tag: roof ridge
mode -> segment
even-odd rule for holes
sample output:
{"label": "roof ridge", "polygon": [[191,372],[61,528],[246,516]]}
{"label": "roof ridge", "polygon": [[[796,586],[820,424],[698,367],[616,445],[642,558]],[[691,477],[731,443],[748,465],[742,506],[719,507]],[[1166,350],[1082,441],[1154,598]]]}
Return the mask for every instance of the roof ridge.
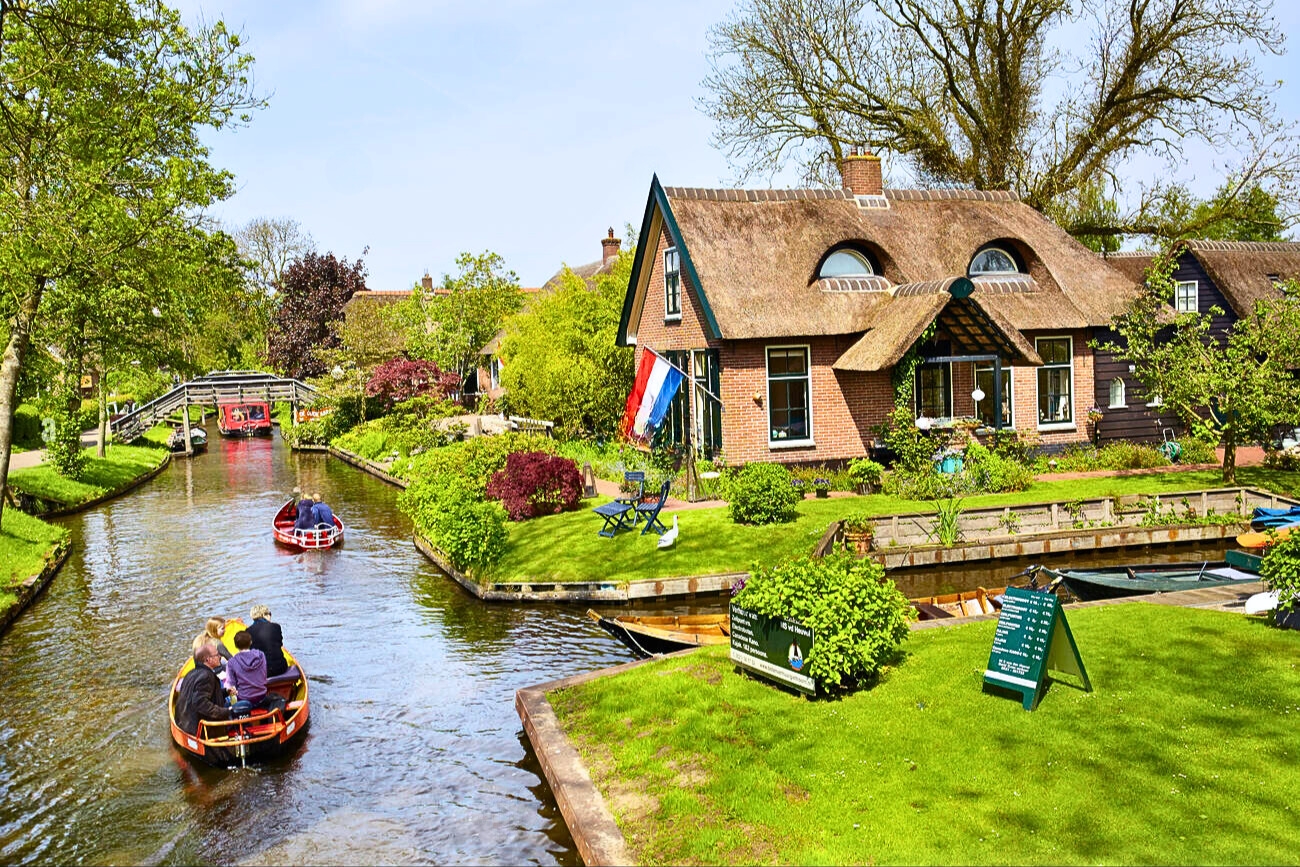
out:
{"label": "roof ridge", "polygon": [[1293,241],[1273,242],[1235,241],[1196,239],[1185,242],[1189,249],[1206,252],[1300,252],[1300,242]]}
{"label": "roof ridge", "polygon": [[[664,186],[663,190],[668,197],[677,199],[732,202],[764,202],[830,200],[853,201],[857,198],[850,190],[825,188],[751,189],[686,187]],[[1020,202],[1019,195],[1010,191],[989,191],[969,189],[899,189],[887,188],[883,190],[883,198],[898,201],[946,201],[957,200],[995,202]]]}
{"label": "roof ridge", "polygon": [[1153,257],[1157,255],[1156,251],[1148,250],[1134,250],[1130,251],[1119,251],[1107,252],[1103,251],[1096,254],[1102,259],[1123,258],[1140,258]]}

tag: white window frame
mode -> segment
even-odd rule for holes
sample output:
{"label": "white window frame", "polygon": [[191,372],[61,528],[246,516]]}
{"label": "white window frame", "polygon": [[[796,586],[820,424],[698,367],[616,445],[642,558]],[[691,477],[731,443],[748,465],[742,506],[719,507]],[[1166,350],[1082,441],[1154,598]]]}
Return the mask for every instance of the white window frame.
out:
{"label": "white window frame", "polygon": [[498,356],[493,356],[490,361],[489,370],[490,388],[495,389],[500,387],[500,378],[501,364]]}
{"label": "white window frame", "polygon": [[[1067,340],[1069,345],[1070,398],[1070,420],[1058,422],[1045,422],[1038,420],[1037,429],[1041,431],[1072,431],[1077,430],[1075,405],[1076,397],[1076,379],[1072,335],[1045,335],[1035,338],[1035,349],[1036,353],[1040,341],[1057,340]],[[1039,373],[1045,369],[1063,369],[1066,365],[1056,364],[1045,364],[1035,370],[1035,419],[1041,419],[1041,397],[1038,379]]]}
{"label": "white window frame", "polygon": [[[664,269],[664,321],[680,321],[682,317],[681,259],[676,246],[666,248],[663,255]],[[676,275],[676,294],[677,309],[673,312],[669,307],[670,291],[669,282],[670,274]],[[677,266],[670,271],[668,263],[670,255],[674,257]]]}
{"label": "white window frame", "polygon": [[[1015,412],[1014,403],[1015,391],[1013,367],[1008,366],[1002,368],[1003,380],[1007,385],[1008,391],[1008,402],[1006,406],[1009,420],[1004,424],[1004,429],[1015,429]],[[978,387],[979,372],[988,371],[992,375],[993,367],[992,363],[973,362],[973,380]],[[993,426],[986,426],[981,430],[995,430]],[[992,395],[986,395],[986,400],[991,400]],[[978,407],[976,407],[977,416],[978,418]]]}
{"label": "white window frame", "polygon": [[[867,257],[858,251],[851,248],[839,248],[829,253],[818,270],[818,279],[856,278],[875,276],[875,268]],[[863,267],[863,271],[841,275],[825,275],[824,270],[832,259],[841,254],[851,257]]]}
{"label": "white window frame", "polygon": [[[942,419],[949,420],[954,417],[954,385],[952,362],[943,362],[939,366],[947,365],[947,396],[948,400],[947,415],[938,417]],[[917,380],[913,383],[914,399],[914,417],[919,418],[921,410],[919,380],[923,368],[928,366],[932,369],[937,369],[936,365],[927,365],[923,363],[918,365],[914,374]]]}
{"label": "white window frame", "polygon": [[[1176,313],[1199,313],[1199,285],[1197,279],[1188,281],[1175,281],[1174,306]],[[1182,294],[1189,286],[1191,290],[1191,308],[1182,303],[1185,299]]]}
{"label": "white window frame", "polygon": [[[811,344],[778,344],[764,346],[765,374],[764,411],[766,415],[765,425],[768,435],[768,449],[797,448],[815,446],[813,422],[813,401]],[[803,439],[772,439],[772,425],[770,399],[772,377],[770,371],[770,352],[774,350],[790,350],[799,349],[804,351],[806,360],[807,404],[807,437]],[[780,377],[781,382],[794,377]]]}
{"label": "white window frame", "polygon": [[[1024,274],[1017,258],[1011,251],[998,245],[990,244],[980,248],[971,258],[967,272],[969,277],[984,277],[995,278],[1018,274]],[[993,251],[1000,253],[1009,259],[1015,270],[1005,271],[974,271],[972,266],[981,255]]]}
{"label": "white window frame", "polygon": [[1154,394],[1145,404],[1145,406],[1151,408],[1158,408],[1163,406],[1163,402],[1162,397],[1158,394]]}
{"label": "white window frame", "polygon": [[[1127,408],[1127,388],[1125,380],[1122,376],[1117,376],[1111,380],[1108,392],[1108,409]],[[1116,402],[1115,384],[1119,385],[1119,402]]]}

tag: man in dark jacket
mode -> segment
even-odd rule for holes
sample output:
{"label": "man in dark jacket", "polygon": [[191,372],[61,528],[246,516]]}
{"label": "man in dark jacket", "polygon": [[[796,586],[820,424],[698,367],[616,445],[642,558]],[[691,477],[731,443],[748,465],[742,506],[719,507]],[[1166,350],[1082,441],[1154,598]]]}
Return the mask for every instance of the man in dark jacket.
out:
{"label": "man in dark jacket", "polygon": [[261,651],[265,655],[267,663],[266,677],[275,677],[288,671],[288,664],[283,652],[282,631],[280,625],[270,621],[271,613],[266,605],[254,605],[250,613],[252,621],[247,630],[252,638],[252,647]]}
{"label": "man in dark jacket", "polygon": [[319,527],[334,528],[334,518],[332,510],[322,499],[318,492],[315,496],[315,505],[313,506],[314,526]]}
{"label": "man in dark jacket", "polygon": [[304,495],[297,503],[297,515],[295,523],[295,529],[302,530],[307,530],[312,529],[315,525],[313,514],[314,501],[308,496]]}
{"label": "man in dark jacket", "polygon": [[221,665],[221,659],[214,645],[205,645],[194,653],[195,667],[182,681],[176,703],[176,723],[186,733],[198,735],[199,720],[227,720],[231,718],[231,710],[226,706],[224,692],[214,669]]}

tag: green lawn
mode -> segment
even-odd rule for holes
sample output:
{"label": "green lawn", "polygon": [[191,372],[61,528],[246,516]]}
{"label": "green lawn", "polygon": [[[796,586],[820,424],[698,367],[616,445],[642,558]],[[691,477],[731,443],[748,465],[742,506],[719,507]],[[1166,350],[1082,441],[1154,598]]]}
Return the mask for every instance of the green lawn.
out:
{"label": "green lawn", "polygon": [[0,532],[0,562],[5,563],[0,569],[0,614],[17,600],[11,589],[26,579],[39,573],[44,566],[45,558],[55,545],[67,535],[67,531],[24,513],[13,507],[6,507],[3,511],[2,528]]}
{"label": "green lawn", "polygon": [[[680,533],[674,548],[658,551],[657,536],[623,532],[613,539],[597,536],[602,521],[588,508],[511,525],[508,551],[490,577],[498,581],[555,581],[628,580],[747,571],[755,562],[768,563],[808,554],[831,521],[862,510],[878,515],[912,512],[934,512],[934,502],[902,500],[882,495],[803,500],[798,507],[798,520],[788,524],[754,527],[733,524],[725,507],[679,511]],[[1132,494],[1155,494],[1221,487],[1221,474],[1216,470],[1039,482],[1025,492],[967,497],[962,504],[965,509]],[[1249,468],[1238,471],[1238,483],[1289,494],[1300,487],[1300,474]],[[664,512],[664,524],[671,524],[671,513]],[[606,500],[588,501],[588,507]]]}
{"label": "green lawn", "polygon": [[105,459],[89,456],[83,480],[73,481],[60,476],[47,464],[15,471],[8,476],[11,487],[44,499],[71,506],[87,502],[109,492],[125,486],[155,468],[165,460],[169,453],[165,449],[141,446],[110,445]]}
{"label": "green lawn", "polygon": [[981,684],[996,626],[992,621],[914,633],[906,644],[907,657],[874,687],[833,700],[811,701],[736,672],[722,647],[657,662],[550,695],[561,724],[574,740],[627,839],[634,862],[642,864],[1089,863],[1234,864],[1293,863],[1300,848],[1296,763],[1300,755],[1300,635],[1236,614],[1133,603],[1072,611],[1068,617],[1096,692],[1053,683],[1036,712],[1025,712],[1017,700],[982,693]]}

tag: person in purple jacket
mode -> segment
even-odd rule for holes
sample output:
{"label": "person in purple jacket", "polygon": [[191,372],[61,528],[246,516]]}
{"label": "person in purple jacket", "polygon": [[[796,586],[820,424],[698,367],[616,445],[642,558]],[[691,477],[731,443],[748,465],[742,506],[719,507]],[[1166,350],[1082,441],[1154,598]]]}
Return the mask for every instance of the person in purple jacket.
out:
{"label": "person in purple jacket", "polygon": [[251,634],[246,630],[242,630],[233,637],[238,652],[227,662],[227,687],[235,692],[234,700],[250,702],[254,708],[277,709],[284,710],[285,703],[282,697],[267,690],[267,663],[265,654],[260,650],[254,648]]}

